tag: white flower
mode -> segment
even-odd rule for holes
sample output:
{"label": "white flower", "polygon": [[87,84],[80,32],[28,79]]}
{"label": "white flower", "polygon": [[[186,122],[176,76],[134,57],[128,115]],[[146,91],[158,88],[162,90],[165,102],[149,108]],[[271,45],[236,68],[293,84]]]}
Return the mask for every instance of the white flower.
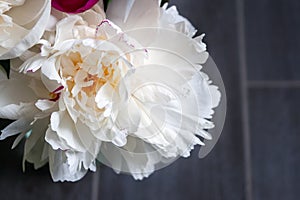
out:
{"label": "white flower", "polygon": [[38,0],[34,1],[26,0],[5,0],[0,2],[0,59],[10,59],[19,56],[23,53],[28,49],[37,43],[42,36],[46,27],[50,15],[51,5],[51,0]]}
{"label": "white flower", "polygon": [[[76,15],[66,16],[56,24],[56,34],[53,42],[41,40],[41,52],[24,62],[21,66],[15,65],[14,69],[24,73],[19,75],[12,72],[12,78],[1,82],[2,89],[0,105],[0,117],[18,120],[2,131],[1,139],[22,132],[21,138],[32,128],[31,134],[26,141],[24,159],[34,163],[37,168],[48,160],[52,176],[55,181],[74,181],[80,179],[89,170],[96,171],[95,163],[96,159],[112,167],[117,172],[130,172],[136,180],[146,178],[157,168],[181,156],[188,157],[195,144],[204,145],[198,136],[205,139],[211,139],[211,135],[206,130],[214,127],[214,123],[210,120],[220,100],[220,93],[216,86],[212,85],[207,75],[200,71],[208,56],[205,45],[202,41],[203,35],[194,39],[195,30],[187,20],[179,15],[174,7],[169,9],[159,7],[159,1],[139,0],[112,1],[107,12],[108,19],[102,20],[97,28],[85,21],[83,16]],[[20,90],[19,94],[12,93],[13,89]],[[13,76],[19,76],[16,80]]]}

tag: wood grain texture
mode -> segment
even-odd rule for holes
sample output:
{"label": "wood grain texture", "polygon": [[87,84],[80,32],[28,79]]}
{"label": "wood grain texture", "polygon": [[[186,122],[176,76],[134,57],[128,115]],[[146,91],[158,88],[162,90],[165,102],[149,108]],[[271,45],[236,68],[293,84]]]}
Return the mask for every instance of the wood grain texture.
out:
{"label": "wood grain texture", "polygon": [[246,37],[248,61],[248,78],[251,80],[300,80],[300,72],[299,68],[300,58],[299,54],[300,50],[300,42],[299,38],[300,32],[300,19],[299,15],[300,5],[300,1],[296,0],[245,0]]}
{"label": "wood grain texture", "polygon": [[300,99],[300,89],[250,89],[250,104],[251,116],[250,120],[252,140],[252,158],[254,197],[255,200],[264,200],[268,199],[277,200],[294,200],[299,199],[300,193],[300,147],[299,143],[300,139],[300,109],[299,105]]}
{"label": "wood grain texture", "polygon": [[[1,162],[0,169],[0,184],[1,200],[34,200],[41,199],[50,200],[54,199],[61,200],[73,200],[90,199],[91,195],[92,174],[88,174],[82,181],[75,183],[53,183],[49,173],[48,165],[38,170],[34,170],[31,164],[26,164],[26,170],[23,174],[22,169],[22,161],[23,147],[22,143],[17,149],[11,150],[11,146],[14,138],[9,138],[4,141],[0,141],[0,158]],[[1,123],[3,122],[1,119]]]}

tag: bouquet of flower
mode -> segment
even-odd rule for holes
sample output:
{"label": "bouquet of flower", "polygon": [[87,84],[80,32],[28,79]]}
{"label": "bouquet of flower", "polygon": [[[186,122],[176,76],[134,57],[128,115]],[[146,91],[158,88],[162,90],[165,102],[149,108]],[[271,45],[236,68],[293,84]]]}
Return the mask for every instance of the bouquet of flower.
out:
{"label": "bouquet of flower", "polygon": [[175,6],[170,7],[158,0],[113,0],[104,2],[96,0],[5,0],[0,2],[0,60],[10,60],[10,69],[0,69],[0,118],[15,120],[2,131],[0,140],[17,135],[13,148],[21,141],[25,142],[23,162],[30,162],[37,169],[48,163],[51,175],[54,181],[76,181],[82,178],[88,170],[96,171],[96,160],[111,167],[117,172],[129,172],[134,178],[140,180],[179,157],[188,157],[195,145],[203,145],[206,140],[212,139],[211,134],[207,132],[215,126],[212,118],[221,98],[221,94],[218,89],[201,69],[208,58],[206,46],[202,41],[203,35],[194,38],[196,31],[189,21],[178,14]]}

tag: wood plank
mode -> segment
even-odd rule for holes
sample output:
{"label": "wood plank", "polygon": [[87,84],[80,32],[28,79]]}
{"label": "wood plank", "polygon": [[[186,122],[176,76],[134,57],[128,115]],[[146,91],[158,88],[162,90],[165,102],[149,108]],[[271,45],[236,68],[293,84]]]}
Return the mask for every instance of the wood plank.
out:
{"label": "wood plank", "polygon": [[91,195],[92,174],[88,174],[84,179],[79,182],[73,183],[53,183],[53,182],[50,176],[48,166],[43,167],[42,169],[36,170],[33,169],[32,165],[28,164],[26,166],[26,170],[23,174],[22,169],[22,163],[23,145],[20,145],[16,150],[11,150],[10,148],[13,142],[13,138],[10,138],[4,141],[0,141],[0,158],[1,162],[0,169],[0,190],[2,194],[1,197],[2,200],[23,200],[46,199],[62,199],[66,200],[70,199],[75,200],[86,199],[90,199]]}
{"label": "wood plank", "polygon": [[[84,179],[79,182],[73,183],[53,183],[50,174],[48,166],[46,166],[38,170],[34,170],[31,164],[26,164],[26,170],[23,174],[22,169],[23,146],[22,142],[16,149],[12,150],[11,149],[15,137],[10,137],[3,141],[0,141],[0,158],[1,162],[0,169],[0,192],[2,193],[1,200],[23,200],[46,199],[62,199],[66,200],[70,199],[75,200],[86,199],[90,199],[91,195],[92,179],[92,174],[88,174]],[[0,131],[12,121],[0,119]]]}
{"label": "wood plank", "polygon": [[252,162],[253,174],[254,200],[261,200],[270,199],[275,200],[292,200],[299,199],[300,193],[300,147],[299,143],[300,139],[300,110],[299,106],[300,98],[300,88],[296,89],[250,89],[250,110],[252,111],[250,115],[252,143]]}
{"label": "wood plank", "polygon": [[299,54],[300,50],[300,42],[299,38],[300,32],[300,19],[299,15],[300,5],[300,0],[245,0],[246,38],[248,57],[248,78],[251,80],[300,80],[300,72],[299,68],[300,58]]}

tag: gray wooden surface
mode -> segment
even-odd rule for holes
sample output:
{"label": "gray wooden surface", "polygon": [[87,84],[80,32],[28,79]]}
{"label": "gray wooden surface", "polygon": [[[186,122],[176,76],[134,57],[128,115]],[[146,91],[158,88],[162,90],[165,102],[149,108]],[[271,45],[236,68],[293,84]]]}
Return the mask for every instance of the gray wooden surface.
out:
{"label": "gray wooden surface", "polygon": [[[37,171],[33,170],[31,165],[27,165],[28,170],[23,174],[22,169],[22,146],[11,152],[12,139],[0,142],[0,185],[1,199],[20,199],[24,200],[45,199],[53,199],[130,200],[135,199],[140,200],[203,200],[282,200],[298,200],[300,193],[300,110],[299,106],[300,98],[300,70],[299,66],[300,34],[300,1],[294,0],[171,0],[171,4],[177,4],[179,10],[184,16],[188,17],[201,33],[206,33],[205,41],[208,45],[210,53],[220,70],[226,87],[228,102],[228,109],[225,127],[220,139],[213,151],[206,158],[199,160],[197,156],[198,149],[194,150],[191,157],[187,159],[181,159],[170,166],[155,173],[143,182],[135,181],[127,175],[117,175],[109,168],[103,167],[96,173],[89,173],[82,181],[75,183],[52,183],[47,167]],[[0,129],[5,126],[5,121],[1,121]]]}
{"label": "gray wooden surface", "polygon": [[300,50],[300,41],[299,37],[300,33],[300,1],[296,0],[245,0],[245,15],[246,33],[248,73],[250,80],[300,80],[300,72],[299,68],[300,58],[299,54]]}
{"label": "gray wooden surface", "polygon": [[253,181],[253,193],[256,200],[263,200],[267,199],[278,200],[294,200],[299,199],[300,193],[300,137],[299,133],[300,129],[300,109],[299,105],[300,99],[300,88],[284,89],[271,88],[257,89],[250,89],[250,109],[252,110],[250,119],[252,137]]}

